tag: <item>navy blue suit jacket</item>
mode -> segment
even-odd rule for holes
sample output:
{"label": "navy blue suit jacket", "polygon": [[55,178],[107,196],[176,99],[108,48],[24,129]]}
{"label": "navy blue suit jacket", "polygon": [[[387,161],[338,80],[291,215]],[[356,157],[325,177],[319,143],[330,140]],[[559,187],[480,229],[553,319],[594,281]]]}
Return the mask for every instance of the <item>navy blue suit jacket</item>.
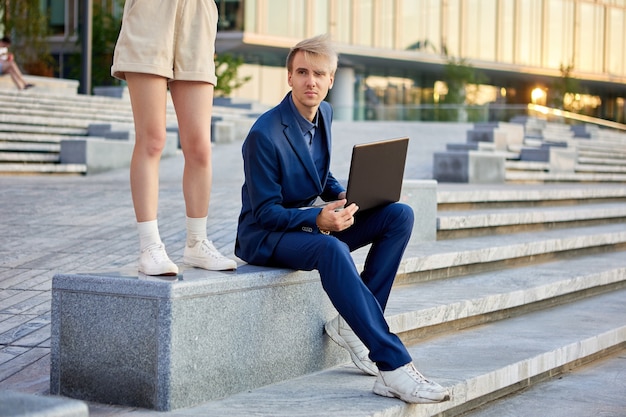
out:
{"label": "navy blue suit jacket", "polygon": [[316,223],[316,218],[322,208],[310,208],[319,196],[325,201],[337,200],[339,192],[346,191],[330,172],[330,162],[332,107],[326,102],[322,102],[319,108],[320,126],[323,130],[325,161],[321,176],[319,175],[304,139],[299,124],[289,102],[290,92],[281,103],[261,116],[253,125],[242,147],[245,181],[242,188],[242,209],[240,214],[235,247],[235,254],[246,262],[259,265],[267,265],[277,243],[284,233],[298,231],[308,233],[319,233]]}

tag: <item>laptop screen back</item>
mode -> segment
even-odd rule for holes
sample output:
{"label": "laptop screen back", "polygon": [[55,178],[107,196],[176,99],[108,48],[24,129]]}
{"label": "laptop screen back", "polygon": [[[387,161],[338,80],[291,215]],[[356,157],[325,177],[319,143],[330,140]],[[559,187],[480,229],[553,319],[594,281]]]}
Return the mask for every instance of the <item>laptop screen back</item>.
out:
{"label": "laptop screen back", "polygon": [[399,201],[401,194],[409,137],[402,138],[392,139],[355,145],[353,149],[347,188],[347,204],[356,203],[362,211],[382,205]]}

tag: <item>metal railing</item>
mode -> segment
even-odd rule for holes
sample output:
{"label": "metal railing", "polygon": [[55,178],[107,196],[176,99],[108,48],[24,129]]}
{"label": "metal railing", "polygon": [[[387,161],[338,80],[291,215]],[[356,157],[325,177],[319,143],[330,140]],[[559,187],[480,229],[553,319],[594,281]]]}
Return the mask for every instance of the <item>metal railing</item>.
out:
{"label": "metal railing", "polygon": [[342,108],[334,105],[335,118],[339,120],[349,120],[362,121],[366,120],[379,121],[412,121],[463,122],[467,123],[484,122],[509,121],[515,117],[535,117],[561,123],[572,124],[584,123],[597,125],[602,127],[626,131],[626,125],[621,123],[534,104],[522,104],[516,105],[504,104],[474,105],[434,104],[424,104],[422,105],[388,105],[360,106],[353,108]]}

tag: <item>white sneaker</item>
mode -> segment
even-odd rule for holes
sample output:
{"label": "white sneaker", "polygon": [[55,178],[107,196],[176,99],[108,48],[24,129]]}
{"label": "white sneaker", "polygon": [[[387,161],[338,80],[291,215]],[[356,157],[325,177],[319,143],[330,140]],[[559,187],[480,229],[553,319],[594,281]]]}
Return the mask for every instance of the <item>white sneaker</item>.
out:
{"label": "white sneaker", "polygon": [[440,385],[425,378],[414,366],[412,362],[392,371],[380,371],[374,386],[373,392],[379,395],[389,397],[395,397],[409,403],[436,403],[446,401],[450,399],[450,395],[448,390]]}
{"label": "white sneaker", "polygon": [[195,243],[195,245],[191,247],[186,245],[184,250],[183,259],[184,262],[189,265],[205,269],[218,271],[223,270],[234,270],[238,267],[235,261],[224,256],[217,250],[211,241],[206,239]]}
{"label": "white sneaker", "polygon": [[138,271],[148,275],[152,275],[159,276],[157,275],[173,276],[178,274],[178,266],[170,260],[162,243],[156,243],[149,246],[141,252],[139,260]]}
{"label": "white sneaker", "polygon": [[367,374],[374,376],[378,375],[378,369],[375,363],[369,357],[369,351],[363,343],[345,321],[339,315],[326,323],[325,328],[326,332],[334,342],[346,349],[349,353],[354,364],[362,371]]}

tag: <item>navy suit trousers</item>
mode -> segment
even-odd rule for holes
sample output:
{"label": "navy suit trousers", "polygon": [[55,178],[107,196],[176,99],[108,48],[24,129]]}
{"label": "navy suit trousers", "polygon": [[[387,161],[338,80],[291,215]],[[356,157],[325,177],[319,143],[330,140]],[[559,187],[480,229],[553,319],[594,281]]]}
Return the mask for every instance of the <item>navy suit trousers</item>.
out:
{"label": "navy suit trousers", "polygon": [[[356,213],[354,225],[343,231],[329,235],[297,231],[285,233],[276,247],[272,257],[272,264],[300,270],[319,270],[322,286],[336,309],[370,351],[370,357],[377,365],[380,370],[386,371],[393,370],[413,360],[397,335],[391,333],[384,317],[384,310],[402,257],[412,231],[414,216],[410,206],[400,203],[395,203],[386,206]],[[358,272],[350,252],[371,243],[362,274]]]}

